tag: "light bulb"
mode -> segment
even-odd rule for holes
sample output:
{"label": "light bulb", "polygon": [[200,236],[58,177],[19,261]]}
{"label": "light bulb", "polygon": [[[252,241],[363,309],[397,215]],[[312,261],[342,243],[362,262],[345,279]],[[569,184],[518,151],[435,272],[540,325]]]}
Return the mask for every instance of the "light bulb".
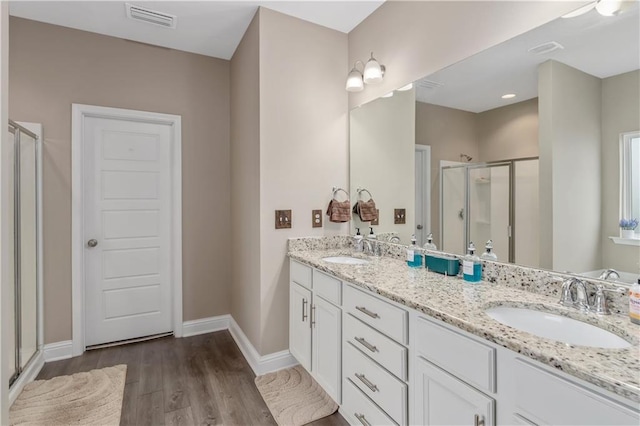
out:
{"label": "light bulb", "polygon": [[373,56],[373,53],[371,53],[371,57],[366,64],[364,70],[363,77],[364,83],[369,84],[376,84],[382,82],[383,78],[383,68]]}
{"label": "light bulb", "polygon": [[346,86],[346,90],[350,92],[358,92],[363,90],[364,86],[362,74],[354,67],[350,72],[347,79]]}

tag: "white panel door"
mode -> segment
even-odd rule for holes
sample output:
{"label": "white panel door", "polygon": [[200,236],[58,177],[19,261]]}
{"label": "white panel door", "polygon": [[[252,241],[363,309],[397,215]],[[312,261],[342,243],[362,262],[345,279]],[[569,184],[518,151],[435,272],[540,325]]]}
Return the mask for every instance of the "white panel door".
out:
{"label": "white panel door", "polygon": [[290,352],[307,371],[311,372],[311,330],[310,326],[311,322],[310,318],[311,304],[311,291],[294,282],[290,282],[290,305],[289,310],[290,316],[289,329]]}
{"label": "white panel door", "polygon": [[314,294],[312,313],[312,368],[313,376],[326,392],[339,404],[341,403],[341,381],[342,373],[341,364],[342,352],[341,348],[342,330],[342,310]]}
{"label": "white panel door", "polygon": [[495,422],[495,401],[472,387],[425,360],[421,357],[417,357],[415,365],[414,400],[413,408],[414,412],[414,424],[421,425],[437,426],[442,425],[473,425],[482,422],[486,426],[493,426]]}
{"label": "white panel door", "polygon": [[84,218],[84,261],[85,315],[86,321],[85,344],[89,346],[172,331],[171,290],[171,207],[172,203],[171,180],[171,127],[167,125],[106,118],[86,117],[82,133],[84,186],[83,198]]}

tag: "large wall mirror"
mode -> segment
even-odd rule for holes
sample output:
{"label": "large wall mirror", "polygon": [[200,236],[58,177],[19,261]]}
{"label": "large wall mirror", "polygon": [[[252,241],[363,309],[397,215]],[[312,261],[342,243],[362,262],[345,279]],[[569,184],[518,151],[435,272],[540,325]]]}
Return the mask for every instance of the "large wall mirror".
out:
{"label": "large wall mirror", "polygon": [[439,250],[462,255],[471,241],[481,253],[490,238],[500,261],[596,277],[613,268],[620,276],[611,275],[610,279],[631,284],[640,276],[640,227],[624,234],[619,220],[632,218],[640,195],[632,189],[640,187],[640,150],[632,147],[640,143],[640,19],[638,2],[629,2],[621,14],[605,17],[594,10],[576,17],[558,19],[437,72],[350,111],[350,174],[352,201],[373,199],[379,212],[378,222],[367,222],[354,215],[351,231],[372,229],[382,238],[398,237],[401,244],[408,244],[413,234],[421,246],[430,232]]}

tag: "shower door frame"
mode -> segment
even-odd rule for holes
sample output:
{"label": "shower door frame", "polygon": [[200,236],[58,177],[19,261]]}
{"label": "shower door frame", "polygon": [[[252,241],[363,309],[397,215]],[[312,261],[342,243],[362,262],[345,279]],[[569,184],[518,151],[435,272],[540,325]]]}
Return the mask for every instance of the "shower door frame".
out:
{"label": "shower door frame", "polygon": [[[42,198],[42,125],[38,123],[16,122],[9,119],[9,126],[14,128],[14,172],[14,285],[16,289],[14,310],[15,320],[16,340],[15,355],[16,371],[9,380],[9,404],[12,404],[26,383],[34,380],[44,364],[43,295],[43,255]],[[20,355],[21,343],[20,345],[21,318],[18,318],[18,313],[21,309],[20,290],[20,275],[21,259],[19,255],[21,249],[19,240],[15,238],[16,230],[20,225],[20,176],[16,179],[15,175],[20,172],[20,151],[15,149],[15,147],[20,147],[20,136],[23,132],[34,139],[35,148],[36,212],[36,351],[25,364],[23,369]],[[17,139],[15,133],[18,132]]]}
{"label": "shower door frame", "polygon": [[494,161],[452,165],[448,166],[441,166],[439,171],[440,187],[440,221],[439,225],[440,231],[440,238],[444,241],[444,208],[442,200],[442,196],[444,188],[444,182],[443,175],[445,169],[457,169],[464,168],[464,180],[465,184],[464,193],[464,231],[463,229],[465,253],[469,244],[470,220],[470,176],[469,169],[486,168],[500,166],[509,166],[509,229],[508,233],[509,239],[509,250],[508,263],[515,263],[516,220],[515,213],[515,163],[523,161],[539,160],[538,156]]}

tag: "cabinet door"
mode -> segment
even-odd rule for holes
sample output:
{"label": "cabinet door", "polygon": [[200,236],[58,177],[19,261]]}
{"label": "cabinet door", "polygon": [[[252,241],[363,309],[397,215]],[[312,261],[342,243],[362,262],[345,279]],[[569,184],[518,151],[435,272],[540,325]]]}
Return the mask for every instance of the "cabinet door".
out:
{"label": "cabinet door", "polygon": [[414,396],[414,423],[421,425],[477,425],[491,426],[495,424],[495,404],[494,400],[420,357],[417,356],[415,365]]}
{"label": "cabinet door", "polygon": [[313,353],[312,357],[313,363],[312,371],[314,377],[326,392],[339,404],[341,403],[341,352],[342,326],[341,309],[335,306],[321,298],[314,295],[312,313],[312,329]]}
{"label": "cabinet door", "polygon": [[290,301],[289,314],[290,312],[289,336],[290,352],[307,371],[311,371],[311,331],[310,326],[311,322],[310,318],[311,312],[311,291],[291,281],[290,286]]}

